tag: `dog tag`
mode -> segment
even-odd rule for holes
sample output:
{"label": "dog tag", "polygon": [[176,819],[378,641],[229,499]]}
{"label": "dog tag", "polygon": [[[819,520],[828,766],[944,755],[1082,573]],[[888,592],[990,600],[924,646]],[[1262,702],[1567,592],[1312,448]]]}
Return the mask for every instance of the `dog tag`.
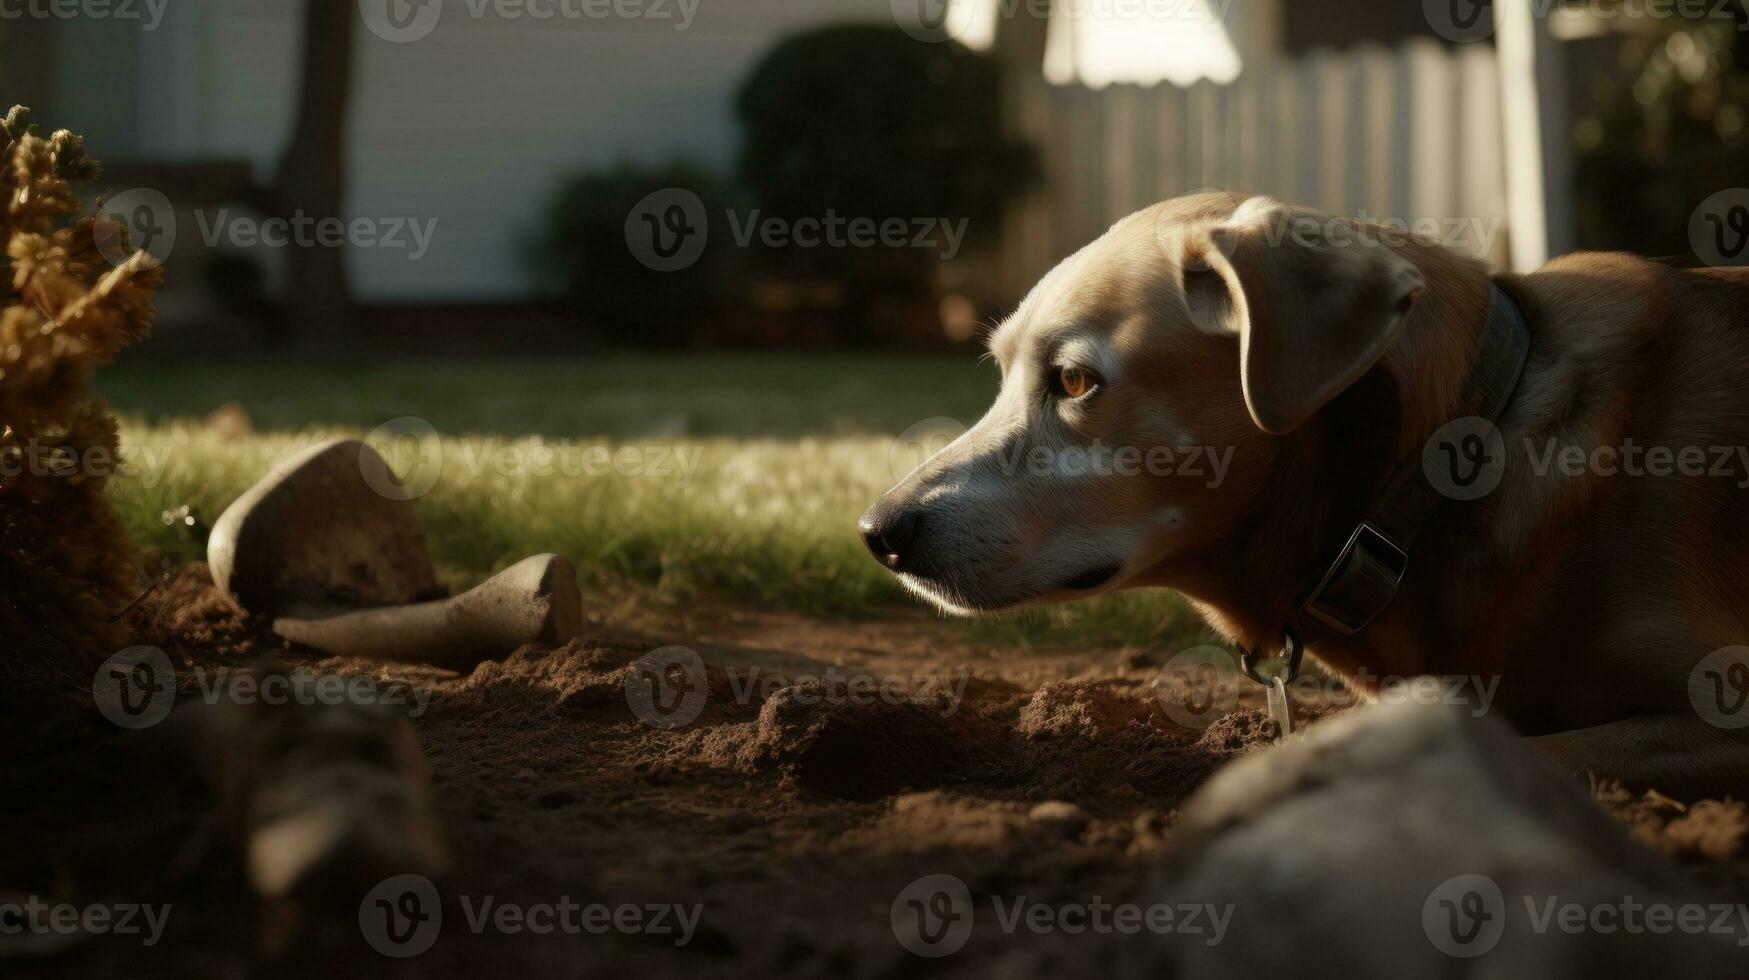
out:
{"label": "dog tag", "polygon": [[1285,738],[1292,733],[1292,702],[1284,679],[1279,676],[1272,678],[1272,682],[1266,687],[1269,716],[1278,723],[1281,738]]}

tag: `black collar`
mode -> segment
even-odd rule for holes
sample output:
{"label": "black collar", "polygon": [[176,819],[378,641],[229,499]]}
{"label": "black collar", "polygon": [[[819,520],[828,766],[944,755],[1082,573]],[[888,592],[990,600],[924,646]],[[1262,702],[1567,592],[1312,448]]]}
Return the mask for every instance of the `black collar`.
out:
{"label": "black collar", "polygon": [[[1297,674],[1303,653],[1301,635],[1317,631],[1345,636],[1360,632],[1391,604],[1407,568],[1410,549],[1421,528],[1446,498],[1428,479],[1419,448],[1399,463],[1376,505],[1355,529],[1286,624],[1279,670],[1265,671],[1260,667],[1261,651],[1241,649],[1244,671],[1263,684],[1272,685],[1278,676],[1290,681]],[[1475,361],[1461,396],[1458,418],[1476,417],[1496,424],[1516,387],[1524,369],[1530,345],[1529,327],[1521,310],[1498,286],[1491,286],[1492,299]]]}

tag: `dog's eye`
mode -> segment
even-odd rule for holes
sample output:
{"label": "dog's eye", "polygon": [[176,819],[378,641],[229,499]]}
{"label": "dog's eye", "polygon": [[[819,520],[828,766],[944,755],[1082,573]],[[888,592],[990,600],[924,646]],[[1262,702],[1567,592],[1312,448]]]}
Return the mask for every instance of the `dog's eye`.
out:
{"label": "dog's eye", "polygon": [[1062,396],[1071,399],[1079,398],[1096,386],[1095,380],[1090,373],[1079,367],[1067,366],[1057,369],[1057,386]]}

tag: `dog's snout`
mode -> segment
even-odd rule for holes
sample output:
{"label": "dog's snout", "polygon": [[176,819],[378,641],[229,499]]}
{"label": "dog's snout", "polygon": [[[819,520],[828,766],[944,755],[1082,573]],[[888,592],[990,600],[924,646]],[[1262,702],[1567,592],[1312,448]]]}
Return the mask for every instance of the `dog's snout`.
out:
{"label": "dog's snout", "polygon": [[921,516],[917,511],[907,508],[891,508],[877,502],[857,523],[865,544],[877,560],[890,569],[899,570],[909,553],[921,521]]}

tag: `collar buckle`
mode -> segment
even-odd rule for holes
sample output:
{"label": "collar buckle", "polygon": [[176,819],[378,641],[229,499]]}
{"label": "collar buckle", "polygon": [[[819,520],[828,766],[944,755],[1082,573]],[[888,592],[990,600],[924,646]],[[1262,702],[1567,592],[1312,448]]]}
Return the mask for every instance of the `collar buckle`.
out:
{"label": "collar buckle", "polygon": [[1362,522],[1354,531],[1324,577],[1302,605],[1303,611],[1322,624],[1341,635],[1353,635],[1363,629],[1392,602],[1408,566],[1408,552],[1370,522]]}

